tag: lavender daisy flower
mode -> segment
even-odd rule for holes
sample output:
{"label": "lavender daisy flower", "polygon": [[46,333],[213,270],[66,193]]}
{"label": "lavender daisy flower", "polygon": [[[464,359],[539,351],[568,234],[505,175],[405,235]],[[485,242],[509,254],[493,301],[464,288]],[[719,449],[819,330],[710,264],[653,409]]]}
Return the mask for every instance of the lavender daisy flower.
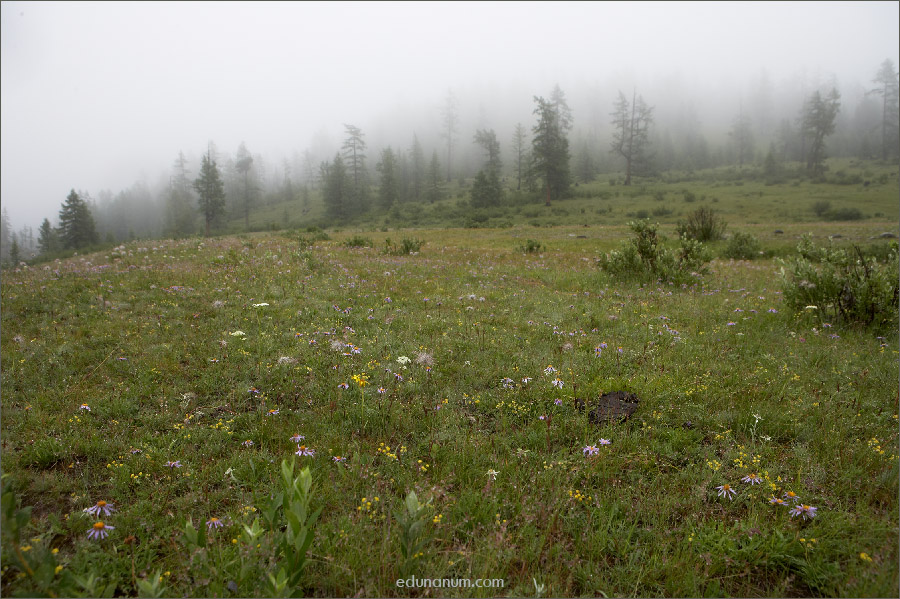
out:
{"label": "lavender daisy flower", "polygon": [[553,387],[561,389],[564,385],[563,381],[557,377],[551,383]]}
{"label": "lavender daisy flower", "polygon": [[181,462],[177,460],[175,461],[167,461],[165,465],[166,467],[173,468],[181,468],[182,466]]}
{"label": "lavender daisy flower", "polygon": [[585,456],[590,456],[597,455],[599,452],[599,448],[595,446],[592,445],[588,445],[583,448],[583,452]]}
{"label": "lavender daisy flower", "polygon": [[348,383],[344,382],[343,382],[338,385],[339,390],[340,389],[345,390],[349,388],[349,387]]}
{"label": "lavender daisy flower", "polygon": [[91,409],[88,404],[84,403],[80,405],[79,410],[82,411],[86,411],[90,412],[92,410]]}
{"label": "lavender daisy flower", "polygon": [[558,398],[554,400],[554,404],[558,406],[562,405],[562,403],[563,403],[561,399]]}
{"label": "lavender daisy flower", "polygon": [[610,440],[601,438],[598,443],[600,446],[612,444]]}
{"label": "lavender daisy flower", "polygon": [[557,372],[557,369],[552,366],[553,365],[548,365],[548,367],[544,369],[544,373],[547,374],[551,374]]}
{"label": "lavender daisy flower", "polygon": [[395,380],[398,382],[403,382],[404,379],[403,379],[402,375],[398,373],[394,373],[393,375]]}
{"label": "lavender daisy flower", "polygon": [[216,528],[220,528],[224,526],[224,524],[219,518],[215,517],[211,517],[206,523],[209,530]]}
{"label": "lavender daisy flower", "polygon": [[279,413],[279,409],[272,409],[267,412],[267,416],[271,416],[278,415]]}
{"label": "lavender daisy flower", "polygon": [[336,463],[345,462],[347,458],[346,457],[338,456],[332,456],[332,461]]}
{"label": "lavender daisy flower", "polygon": [[718,496],[722,497],[726,497],[732,500],[736,493],[728,484],[724,484],[715,488],[719,491]]}
{"label": "lavender daisy flower", "polygon": [[102,516],[100,515],[109,516],[113,512],[115,512],[114,504],[108,503],[103,500],[99,500],[95,505],[83,510],[84,512],[94,516]]}
{"label": "lavender daisy flower", "polygon": [[304,436],[299,434],[296,434],[290,438],[291,443],[292,442],[297,443],[305,438]]}
{"label": "lavender daisy flower", "polygon": [[107,537],[109,533],[108,532],[109,530],[113,530],[115,527],[107,525],[101,521],[97,521],[88,531],[88,539],[102,539]]}
{"label": "lavender daisy flower", "polygon": [[792,518],[796,516],[801,516],[805,520],[810,520],[816,516],[817,508],[804,504],[800,504],[791,509],[789,512]]}
{"label": "lavender daisy flower", "polygon": [[243,442],[242,441],[242,446],[246,447],[247,448],[251,447],[255,444],[254,443],[253,441],[248,439]]}
{"label": "lavender daisy flower", "polygon": [[521,381],[523,385],[527,385],[532,379],[532,377],[526,377],[523,377]]}
{"label": "lavender daisy flower", "polygon": [[800,502],[800,498],[792,491],[788,491],[783,494],[783,498],[791,501],[795,504],[799,503]]}
{"label": "lavender daisy flower", "polygon": [[780,498],[778,498],[774,496],[774,495],[770,497],[769,502],[772,505],[783,505],[781,506],[787,505],[785,501]]}
{"label": "lavender daisy flower", "polygon": [[294,453],[300,457],[309,456],[314,456],[315,452],[313,449],[311,449],[304,445],[298,445],[298,450]]}
{"label": "lavender daisy flower", "polygon": [[761,484],[762,480],[757,473],[751,473],[741,479],[742,482],[752,484],[750,485]]}

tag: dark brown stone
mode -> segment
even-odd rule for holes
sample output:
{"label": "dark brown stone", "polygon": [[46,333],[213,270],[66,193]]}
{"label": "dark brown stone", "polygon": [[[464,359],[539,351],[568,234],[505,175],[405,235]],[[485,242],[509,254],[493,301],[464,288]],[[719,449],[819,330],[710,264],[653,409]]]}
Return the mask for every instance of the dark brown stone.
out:
{"label": "dark brown stone", "polygon": [[589,419],[592,423],[599,424],[618,422],[623,422],[629,418],[637,409],[640,399],[633,393],[622,391],[616,391],[604,394],[599,399],[597,406],[590,411]]}

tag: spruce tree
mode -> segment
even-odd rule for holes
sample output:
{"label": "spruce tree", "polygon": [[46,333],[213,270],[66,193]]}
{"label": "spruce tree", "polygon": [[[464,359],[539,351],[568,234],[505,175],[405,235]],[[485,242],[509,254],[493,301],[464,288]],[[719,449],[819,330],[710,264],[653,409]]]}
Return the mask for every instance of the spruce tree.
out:
{"label": "spruce tree", "polygon": [[205,235],[209,237],[212,225],[224,214],[225,202],[225,195],[224,186],[219,174],[216,162],[211,159],[211,151],[202,158],[200,174],[193,184],[195,189],[199,195],[199,208],[205,219]]}
{"label": "spruce tree", "polygon": [[59,214],[59,228],[62,247],[66,249],[79,249],[96,243],[98,239],[94,219],[87,204],[73,188],[63,204]]}
{"label": "spruce tree", "polygon": [[534,112],[538,117],[538,122],[533,129],[531,169],[535,176],[541,179],[546,193],[546,202],[548,206],[552,200],[560,199],[570,186],[569,144],[558,107],[551,101],[547,101],[540,97],[534,97],[537,106]]}

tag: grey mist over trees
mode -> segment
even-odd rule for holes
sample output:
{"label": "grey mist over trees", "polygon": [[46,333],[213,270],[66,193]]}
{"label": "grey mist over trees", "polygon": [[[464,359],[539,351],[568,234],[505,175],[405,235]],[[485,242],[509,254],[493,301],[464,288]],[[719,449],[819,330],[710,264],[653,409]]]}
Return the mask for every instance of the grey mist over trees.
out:
{"label": "grey mist over trees", "polygon": [[[575,185],[612,175],[626,182],[649,173],[734,165],[741,169],[803,162],[811,176],[822,176],[822,160],[851,156],[892,161],[900,155],[898,128],[898,4],[888,2],[820,3],[359,3],[322,3],[2,3],[1,104],[3,232],[0,254],[7,259],[13,246],[26,258],[53,242],[51,231],[60,232],[60,208],[73,188],[90,211],[99,243],[141,238],[238,232],[260,226],[260,212],[277,210],[268,222],[329,224],[392,211],[405,215],[421,206],[459,199],[486,207],[537,195],[554,202]],[[616,29],[605,24],[634,22],[641,26]]]}

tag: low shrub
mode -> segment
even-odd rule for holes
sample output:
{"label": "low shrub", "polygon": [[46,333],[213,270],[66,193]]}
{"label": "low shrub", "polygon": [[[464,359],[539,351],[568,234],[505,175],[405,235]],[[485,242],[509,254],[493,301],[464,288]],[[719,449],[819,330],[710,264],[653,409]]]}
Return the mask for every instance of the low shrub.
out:
{"label": "low shrub", "polygon": [[367,247],[374,247],[374,243],[372,239],[368,237],[358,235],[354,235],[354,236],[346,240],[343,245],[350,248]]}
{"label": "low shrub", "polygon": [[746,260],[750,260],[760,256],[761,250],[761,246],[758,238],[753,235],[748,233],[736,232],[729,241],[723,253],[724,258]]}
{"label": "low shrub", "polygon": [[425,243],[424,240],[404,238],[399,245],[393,245],[391,238],[386,238],[384,252],[386,254],[397,256],[402,255],[407,255],[419,252],[421,248]]}
{"label": "low shrub", "polygon": [[799,255],[782,261],[783,296],[787,304],[798,313],[816,314],[820,319],[837,320],[877,327],[892,325],[896,328],[898,316],[898,257],[897,246],[892,244],[887,260],[881,261],[872,256],[866,257],[860,248],[855,246],[850,250],[816,246],[808,236],[804,236],[797,247]]}
{"label": "low shrub", "polygon": [[598,262],[599,267],[606,272],[617,276],[644,279],[655,279],[673,283],[686,283],[707,272],[706,264],[710,258],[708,251],[701,242],[682,236],[679,250],[675,251],[660,246],[660,241],[657,232],[658,226],[645,220],[629,222],[629,226],[635,234],[634,238],[620,249],[601,256]]}
{"label": "low shrub", "polygon": [[543,252],[545,248],[539,241],[531,239],[527,239],[526,242],[518,247],[518,251],[525,253],[538,253]]}
{"label": "low shrub", "polygon": [[723,237],[727,225],[724,220],[717,216],[712,209],[705,207],[700,207],[689,215],[686,223],[679,222],[676,228],[679,235],[700,241],[705,242],[717,240]]}

